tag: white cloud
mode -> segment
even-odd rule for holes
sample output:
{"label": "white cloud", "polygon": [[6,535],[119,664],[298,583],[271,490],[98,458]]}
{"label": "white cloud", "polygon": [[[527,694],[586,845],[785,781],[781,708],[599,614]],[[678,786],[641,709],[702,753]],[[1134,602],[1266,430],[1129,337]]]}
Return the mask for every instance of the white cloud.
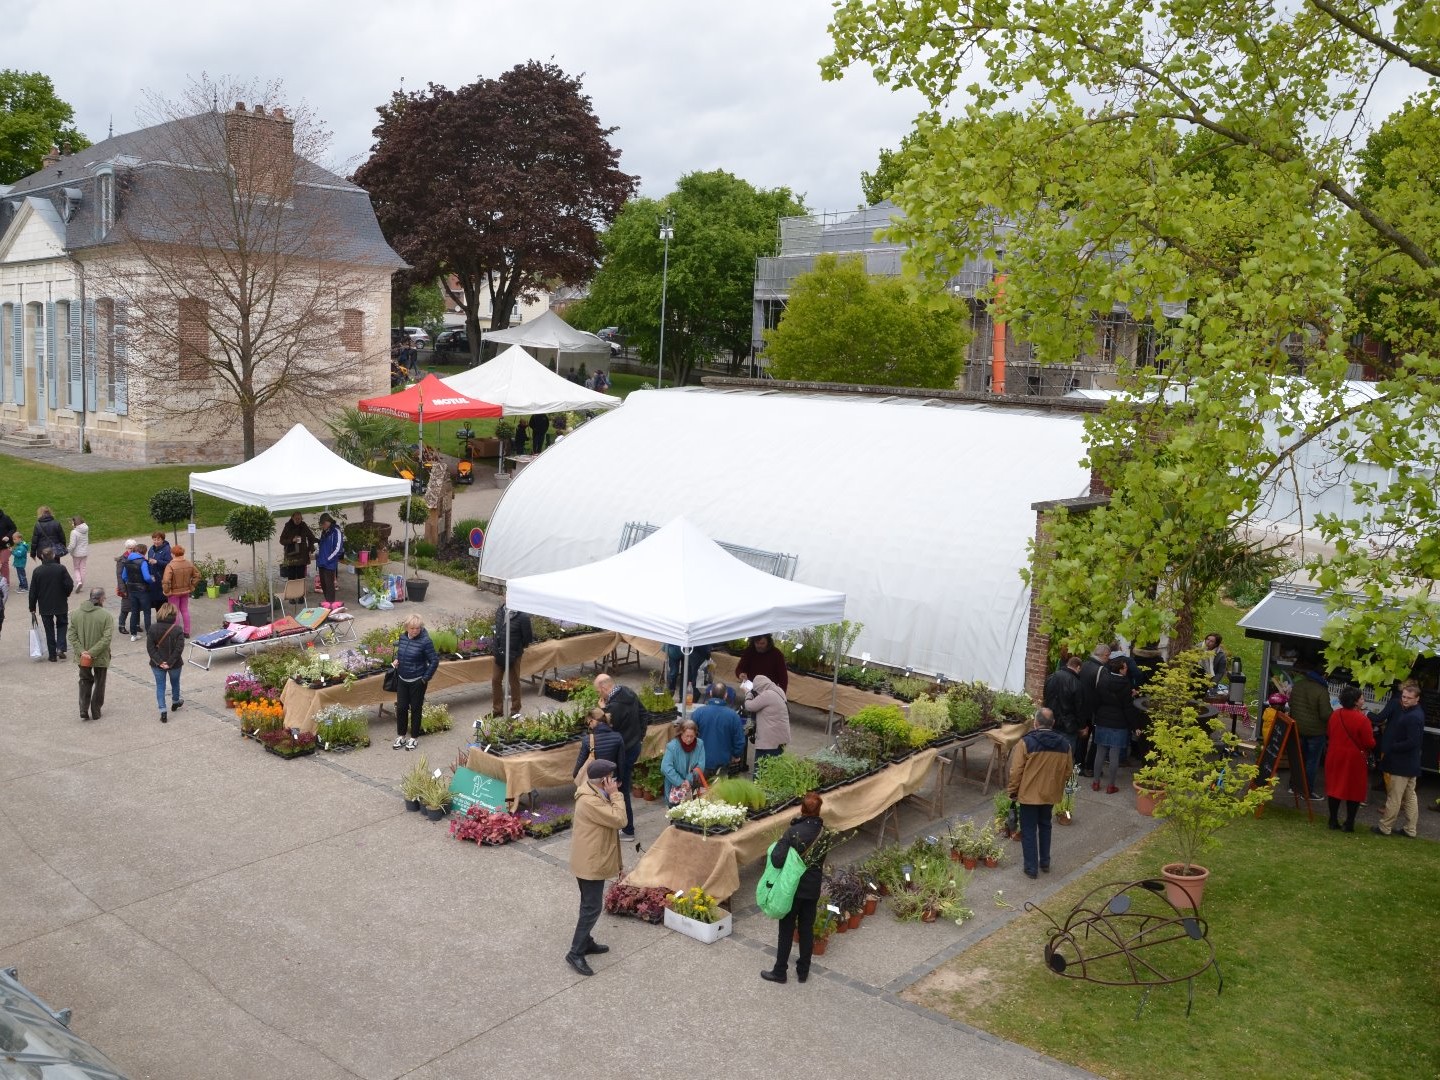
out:
{"label": "white cloud", "polygon": [[555,0],[543,5],[376,0],[312,3],[255,0],[239,5],[211,0],[167,1],[122,9],[88,0],[77,0],[66,8],[64,30],[36,4],[10,19],[6,52],[15,66],[43,70],[77,111],[78,127],[94,141],[104,137],[112,118],[117,132],[137,128],[145,90],[178,99],[192,75],[283,80],[292,102],[305,99],[332,131],[335,163],[362,161],[371,147],[376,108],[400,85],[417,90],[432,82],[454,88],[531,60],[552,61],[569,74],[580,75],[602,123],[620,128],[613,137],[625,171],[640,175],[642,194],[661,197],[687,171],[723,168],[761,187],[790,186],[815,209],[845,209],[860,203],[859,172],[873,168],[880,148],[897,145],[922,105],[916,94],[891,92],[858,68],[837,84],[822,82],[817,63],[828,50],[829,0],[733,0],[728,4],[664,4],[643,0]]}

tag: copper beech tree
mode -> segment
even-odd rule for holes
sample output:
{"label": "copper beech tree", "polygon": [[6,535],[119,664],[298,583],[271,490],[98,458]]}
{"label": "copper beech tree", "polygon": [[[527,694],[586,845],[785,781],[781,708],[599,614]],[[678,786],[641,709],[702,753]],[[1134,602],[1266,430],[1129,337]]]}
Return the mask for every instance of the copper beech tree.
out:
{"label": "copper beech tree", "polygon": [[313,412],[327,416],[340,404],[383,389],[388,336],[377,318],[400,260],[384,243],[364,193],[315,163],[328,147],[329,134],[307,109],[287,110],[279,84],[215,82],[202,77],[175,101],[151,94],[141,115],[147,126],[137,133],[143,152],[116,170],[115,240],[122,255],[96,270],[91,287],[114,300],[116,353],[125,369],[132,406],[139,405],[148,421],[182,424],[231,441],[237,431],[245,460],[257,452],[257,425],[273,416],[278,424]]}
{"label": "copper beech tree", "polygon": [[608,141],[615,129],[601,126],[579,81],[552,64],[530,61],[494,78],[482,78],[455,91],[432,83],[426,91],[395,95],[380,108],[372,156],[356,172],[355,181],[370,192],[388,240],[413,268],[410,277],[418,282],[445,278],[448,297],[464,309],[472,357],[478,358],[481,321],[490,300],[489,327],[506,328],[518,303],[543,287],[588,281],[600,261],[599,231],[613,221],[636,187],[636,179],[618,170],[620,152]]}

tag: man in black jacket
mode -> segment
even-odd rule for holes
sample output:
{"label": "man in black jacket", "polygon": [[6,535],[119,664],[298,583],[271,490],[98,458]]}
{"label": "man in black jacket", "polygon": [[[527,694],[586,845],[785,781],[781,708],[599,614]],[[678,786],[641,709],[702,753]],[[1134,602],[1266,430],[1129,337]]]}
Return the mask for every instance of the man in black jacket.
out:
{"label": "man in black jacket", "polygon": [[1077,713],[1080,726],[1076,752],[1076,761],[1082,765],[1082,776],[1093,776],[1093,755],[1089,753],[1093,739],[1089,738],[1093,732],[1095,710],[1097,703],[1096,691],[1101,671],[1109,661],[1111,653],[1110,645],[1102,643],[1096,646],[1090,657],[1084,661],[1079,672],[1078,707]]}
{"label": "man in black jacket", "polygon": [[619,762],[619,785],[624,797],[626,823],[620,834],[622,839],[627,841],[635,839],[631,784],[634,768],[640,756],[646,731],[646,725],[639,699],[630,688],[615,683],[611,676],[602,674],[595,678],[595,686],[605,710],[610,715],[610,724],[623,740],[625,752],[623,760]]}
{"label": "man in black jacket", "polygon": [[1077,748],[1080,729],[1079,706],[1080,673],[1083,663],[1079,656],[1072,655],[1045,681],[1043,693],[1043,706],[1051,710],[1054,717],[1054,730],[1065,738],[1071,749],[1072,758]]}
{"label": "man in black jacket", "polygon": [[1387,723],[1381,743],[1381,767],[1386,776],[1386,803],[1379,823],[1370,830],[1377,835],[1415,838],[1418,826],[1418,805],[1416,787],[1421,767],[1425,717],[1420,701],[1420,690],[1417,682],[1410,680],[1400,686],[1400,714]]}
{"label": "man in black jacket", "polygon": [[[521,706],[521,681],[520,660],[524,651],[534,640],[533,624],[528,614],[521,612],[511,612],[503,605],[496,611],[492,651],[494,662],[492,673],[492,711],[497,716],[519,714]],[[507,713],[504,695],[508,675],[509,704]]]}
{"label": "man in black jacket", "polygon": [[68,601],[75,588],[73,580],[64,566],[59,562],[54,547],[45,547],[40,554],[42,561],[31,576],[29,595],[29,609],[32,616],[38,612],[45,631],[49,662],[67,658]]}
{"label": "man in black jacket", "polygon": [[15,522],[0,508],[0,576],[8,586],[10,579],[10,566],[11,554],[10,550],[13,536],[18,530]]}

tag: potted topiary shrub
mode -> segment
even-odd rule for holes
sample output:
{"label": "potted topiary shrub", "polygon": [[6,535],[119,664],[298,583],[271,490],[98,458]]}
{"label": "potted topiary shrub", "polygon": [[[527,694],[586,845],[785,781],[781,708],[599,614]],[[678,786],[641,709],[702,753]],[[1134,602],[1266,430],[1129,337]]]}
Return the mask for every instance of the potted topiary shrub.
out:
{"label": "potted topiary shrub", "polygon": [[271,595],[267,581],[262,581],[258,571],[258,558],[256,547],[257,543],[268,541],[275,531],[275,521],[268,509],[256,505],[244,505],[233,509],[224,521],[227,534],[234,542],[250,545],[252,554],[252,590],[240,597],[242,608],[247,613],[247,624],[264,625],[271,621]]}
{"label": "potted topiary shrub", "polygon": [[1252,814],[1270,800],[1275,778],[1257,786],[1258,766],[1244,759],[1238,740],[1217,717],[1209,725],[1201,723],[1195,702],[1203,693],[1205,681],[1200,672],[1201,650],[1191,649],[1159,668],[1148,684],[1151,747],[1144,766],[1135,775],[1136,786],[1164,793],[1154,808],[1154,816],[1165,821],[1165,832],[1173,843],[1177,861],[1161,867],[1170,901],[1179,909],[1199,908],[1210,871],[1196,862],[1197,856],[1215,842],[1215,833],[1238,818]]}
{"label": "potted topiary shrub", "polygon": [[191,497],[188,491],[177,488],[164,488],[152,495],[149,504],[149,513],[153,520],[162,527],[169,525],[172,531],[174,542],[178,543],[178,524],[182,521],[188,520],[192,511]]}
{"label": "potted topiary shrub", "polygon": [[[400,517],[406,528],[408,537],[414,527],[424,525],[429,518],[430,510],[423,498],[410,497],[402,502],[400,508]],[[409,576],[409,566],[407,562],[406,568],[406,599],[418,603],[424,600],[428,587],[428,580],[418,576],[418,570],[415,577]]]}

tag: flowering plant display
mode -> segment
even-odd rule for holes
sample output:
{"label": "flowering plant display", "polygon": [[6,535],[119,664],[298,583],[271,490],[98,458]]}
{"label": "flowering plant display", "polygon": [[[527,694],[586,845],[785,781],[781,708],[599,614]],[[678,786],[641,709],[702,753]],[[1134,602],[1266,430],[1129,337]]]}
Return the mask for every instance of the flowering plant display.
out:
{"label": "flowering plant display", "polygon": [[519,839],[525,834],[525,822],[520,815],[499,811],[492,811],[477,803],[470,806],[463,818],[451,819],[450,828],[452,836],[459,840],[466,840],[489,846],[499,846]]}
{"label": "flowering plant display", "polygon": [[339,704],[332,704],[316,714],[315,719],[317,740],[325,750],[333,750],[349,747],[368,747],[371,742],[368,731],[369,717],[366,712]]}
{"label": "flowering plant display", "polygon": [[696,886],[684,891],[677,892],[667,897],[666,904],[675,913],[703,923],[713,923],[723,916],[723,910],[715,897]]}
{"label": "flowering plant display", "polygon": [[447,706],[439,703],[426,702],[422,708],[422,734],[430,734],[450,730],[453,726],[453,719]]}
{"label": "flowering plant display", "polygon": [[519,816],[524,820],[524,828],[527,835],[533,838],[544,838],[568,828],[573,822],[573,807],[554,804],[544,804],[538,810],[521,812]]}
{"label": "flowering plant display", "polygon": [[317,746],[317,739],[313,733],[296,731],[296,729],[278,728],[262,731],[257,738],[267,750],[282,757],[293,757],[313,753]]}
{"label": "flowering plant display", "polygon": [[280,729],[283,719],[284,711],[280,701],[266,698],[244,702],[237,705],[237,716],[243,734],[263,733]]}
{"label": "flowering plant display", "polygon": [[734,828],[743,824],[748,816],[747,808],[719,801],[699,799],[692,799],[676,806],[667,811],[667,818],[673,821],[682,822],[706,830],[714,828]]}
{"label": "flowering plant display", "polygon": [[578,740],[584,731],[584,714],[573,708],[529,717],[507,717],[492,716],[481,723],[481,740],[499,746],[512,746],[520,744],[542,747]]}
{"label": "flowering plant display", "polygon": [[292,677],[304,685],[314,687],[326,686],[342,681],[347,685],[354,682],[356,675],[341,659],[332,659],[329,654],[317,652],[307,647],[304,654],[304,662],[293,671]]}
{"label": "flowering plant display", "polygon": [[264,685],[250,673],[234,673],[226,677],[224,697],[227,704],[234,705],[253,700],[271,700],[277,696],[274,691]]}
{"label": "flowering plant display", "polygon": [[625,876],[621,875],[608,889],[604,898],[604,909],[610,914],[635,917],[653,924],[662,922],[669,892],[662,888],[641,888],[625,884]]}

